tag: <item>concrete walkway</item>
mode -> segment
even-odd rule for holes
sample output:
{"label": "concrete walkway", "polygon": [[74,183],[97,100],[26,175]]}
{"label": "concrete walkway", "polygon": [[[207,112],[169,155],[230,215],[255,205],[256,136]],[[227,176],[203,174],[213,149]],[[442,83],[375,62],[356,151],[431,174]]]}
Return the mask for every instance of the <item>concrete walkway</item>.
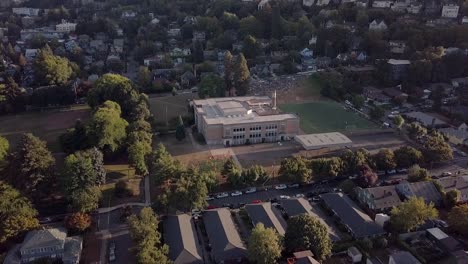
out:
{"label": "concrete walkway", "polygon": [[136,206],[147,207],[151,205],[152,204],[146,203],[138,203],[134,202],[136,203],[129,203],[121,204],[111,207],[106,207],[97,209],[97,213],[100,214],[108,213],[115,210],[122,208],[126,206]]}

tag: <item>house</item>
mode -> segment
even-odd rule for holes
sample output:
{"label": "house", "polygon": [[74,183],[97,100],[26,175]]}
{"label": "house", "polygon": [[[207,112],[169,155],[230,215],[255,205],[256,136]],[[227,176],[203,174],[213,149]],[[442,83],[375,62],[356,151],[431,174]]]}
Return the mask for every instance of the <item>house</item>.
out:
{"label": "house", "polygon": [[384,94],[388,96],[393,100],[405,102],[407,100],[408,96],[408,94],[404,93],[398,89],[389,87],[382,90]]}
{"label": "house", "polygon": [[435,128],[446,127],[447,125],[445,122],[439,119],[425,113],[417,111],[414,112],[406,113],[403,115],[411,121],[416,121],[428,128],[434,127]]}
{"label": "house", "polygon": [[78,236],[68,237],[65,229],[61,228],[53,228],[49,229],[29,231],[22,243],[12,248],[7,255],[4,263],[9,264],[31,263],[40,258],[54,258],[62,260],[64,264],[78,264],[80,261],[82,246],[82,238]]}
{"label": "house", "polygon": [[16,8],[12,8],[12,12],[17,15],[24,16],[32,16],[36,17],[39,16],[40,9],[34,8],[22,7],[18,7]]}
{"label": "house", "polygon": [[402,54],[405,52],[406,48],[406,43],[405,41],[401,41],[391,40],[388,45],[389,47],[390,52],[394,54]]}
{"label": "house", "polygon": [[406,12],[409,5],[409,3],[405,1],[395,1],[393,5],[391,6],[391,10],[395,12],[399,12],[402,13]]}
{"label": "house", "polygon": [[26,49],[25,52],[24,57],[25,55],[26,60],[30,62],[31,61],[33,61],[36,57],[39,51],[38,49]]}
{"label": "house", "polygon": [[124,39],[114,39],[113,42],[113,46],[116,52],[119,53],[123,53],[124,45]]}
{"label": "house", "polygon": [[447,253],[455,252],[456,251],[463,250],[463,244],[451,236],[448,235],[439,228],[435,227],[436,228],[430,228],[426,230],[426,236],[431,240],[435,242],[437,246]]}
{"label": "house", "polygon": [[381,226],[376,223],[363,211],[346,195],[342,193],[328,193],[320,195],[324,202],[324,205],[336,215],[340,220],[347,230],[351,233],[354,238],[362,238],[382,235],[386,233]]}
{"label": "house", "polygon": [[211,253],[213,260],[217,263],[229,263],[240,262],[247,258],[247,251],[236,228],[230,212],[227,208],[218,208],[216,209],[206,210],[203,216],[203,220],[208,238],[212,248]]}
{"label": "house", "polygon": [[309,41],[309,43],[308,41],[309,45],[315,45],[317,42],[317,36],[315,35],[313,35]]}
{"label": "house", "polygon": [[441,17],[444,18],[457,18],[458,16],[460,6],[455,4],[450,4],[448,5],[443,5],[442,10]]}
{"label": "house", "polygon": [[68,33],[72,32],[76,30],[77,23],[73,23],[67,22],[68,21],[62,19],[61,23],[56,25],[56,31],[63,33]]}
{"label": "house", "polygon": [[206,33],[204,32],[199,31],[195,31],[194,33],[193,31],[193,36],[192,41],[195,42],[205,42],[206,40]]}
{"label": "house", "polygon": [[415,182],[411,183],[405,182],[400,183],[395,186],[396,190],[400,196],[406,199],[413,197],[423,198],[426,203],[432,203],[437,206],[441,204],[442,200],[440,193],[435,186],[433,182],[429,181],[425,181],[421,182]]}
{"label": "house", "polygon": [[170,52],[170,56],[173,57],[186,57],[191,55],[191,50],[187,48],[175,48]]}
{"label": "house", "polygon": [[439,13],[441,10],[441,6],[439,1],[435,0],[427,0],[423,2],[424,4],[424,8],[426,16],[427,15],[434,15],[439,14]]}
{"label": "house", "polygon": [[310,7],[314,4],[315,0],[303,0],[302,2],[304,6]]}
{"label": "house", "polygon": [[300,54],[303,58],[304,59],[312,58],[313,56],[313,51],[307,48],[304,48],[300,53]]}
{"label": "house", "polygon": [[417,259],[410,253],[407,251],[398,251],[394,253],[393,253],[390,255],[388,264],[421,264],[421,262]]}
{"label": "house", "polygon": [[194,74],[190,71],[186,71],[185,73],[181,75],[180,80],[181,78],[181,85],[187,87],[192,85],[196,79]]}
{"label": "house", "polygon": [[179,28],[172,28],[167,30],[168,37],[173,38],[180,37],[181,35],[181,29]]}
{"label": "house", "polygon": [[290,264],[321,264],[315,259],[314,258],[314,254],[309,250],[304,250],[306,251],[301,251],[293,253],[293,258],[288,258],[287,263]]}
{"label": "house", "polygon": [[375,103],[373,104],[380,105],[389,104],[391,101],[391,97],[389,97],[383,93],[383,91],[374,87],[369,86],[363,88],[363,95],[369,100],[371,100]]}
{"label": "house", "polygon": [[468,16],[463,16],[462,21],[461,19],[461,24],[468,24]]}
{"label": "house", "polygon": [[455,128],[449,127],[451,128],[443,128],[437,130],[447,137],[449,142],[456,145],[468,145],[468,130],[464,127],[467,125],[463,124],[458,127],[459,128]]}
{"label": "house", "polygon": [[330,2],[330,0],[317,0],[316,5],[319,6],[325,6],[329,4]]}
{"label": "house", "polygon": [[394,1],[386,1],[376,0],[378,1],[374,1],[372,5],[373,8],[389,8],[393,5]]}
{"label": "house", "polygon": [[364,205],[372,211],[377,212],[388,211],[395,207],[399,206],[402,202],[396,190],[395,186],[379,186],[381,187],[363,188],[357,187],[357,197],[360,203]]}
{"label": "house", "polygon": [[453,176],[441,178],[436,180],[444,189],[447,192],[452,190],[456,190],[460,191],[460,202],[464,203],[468,201],[468,178],[467,174],[462,176]]}
{"label": "house", "polygon": [[410,4],[407,8],[407,12],[410,14],[419,14],[421,11],[423,6],[421,5],[423,4],[414,3],[412,4]]}
{"label": "house", "polygon": [[124,11],[121,16],[122,19],[128,19],[135,18],[137,15],[137,13],[133,11],[129,11],[131,10],[127,11]]}
{"label": "house", "polygon": [[286,223],[282,217],[280,212],[269,202],[257,204],[249,204],[245,206],[245,210],[246,210],[252,222],[253,226],[261,222],[266,228],[272,228],[276,230],[280,235],[284,235],[286,228]]}
{"label": "house", "polygon": [[389,64],[390,68],[390,74],[392,79],[396,81],[400,81],[405,78],[407,74],[408,68],[411,63],[409,60],[404,60],[390,59],[386,62]]}
{"label": "house", "polygon": [[348,247],[347,254],[350,258],[353,264],[354,263],[361,263],[363,254],[354,246],[349,248]]}
{"label": "house", "polygon": [[169,257],[173,262],[175,264],[203,264],[202,251],[199,241],[196,228],[191,215],[187,214],[182,214],[178,215],[170,215],[164,222],[164,241],[169,247]]}

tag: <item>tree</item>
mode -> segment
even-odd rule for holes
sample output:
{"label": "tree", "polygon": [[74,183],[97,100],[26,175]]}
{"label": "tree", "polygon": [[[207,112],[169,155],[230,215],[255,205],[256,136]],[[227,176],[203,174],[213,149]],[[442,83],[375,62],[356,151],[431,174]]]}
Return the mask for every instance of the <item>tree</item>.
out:
{"label": "tree", "polygon": [[459,205],[452,208],[448,215],[448,221],[450,228],[463,235],[468,235],[468,204],[462,204],[464,205]]}
{"label": "tree", "polygon": [[127,78],[117,74],[105,74],[95,82],[93,89],[90,90],[87,95],[88,104],[93,108],[97,108],[106,101],[110,100],[115,102],[120,105],[124,117],[128,116],[138,102],[140,98],[137,90],[133,86],[130,80]]}
{"label": "tree", "polygon": [[91,216],[85,213],[80,212],[70,215],[66,220],[66,227],[74,232],[76,232],[80,233],[85,231],[91,226],[92,222]]}
{"label": "tree", "polygon": [[370,109],[369,114],[371,118],[375,120],[379,120],[385,115],[385,111],[382,107],[378,106],[374,106],[374,107]]}
{"label": "tree", "polygon": [[410,138],[415,139],[419,138],[427,134],[427,129],[422,126],[419,123],[415,122],[411,122],[407,127],[408,134]]}
{"label": "tree", "polygon": [[193,61],[196,63],[202,63],[204,60],[204,50],[203,43],[199,41],[195,41],[193,49],[192,58],[193,56]]}
{"label": "tree", "polygon": [[181,140],[185,139],[186,135],[185,131],[185,127],[181,116],[179,116],[178,120],[178,124],[176,128],[176,136],[177,140],[181,141]]}
{"label": "tree", "polygon": [[133,141],[129,146],[127,150],[128,154],[128,156],[129,164],[135,168],[135,173],[139,175],[147,175],[148,173],[148,169],[145,161],[146,157],[150,152],[151,154],[151,145],[146,143],[143,141]]}
{"label": "tree", "polygon": [[307,167],[306,161],[301,157],[293,157],[291,158],[283,159],[281,163],[280,168],[278,173],[281,178],[282,176],[285,180],[301,183],[308,183],[311,179],[312,174],[312,170]]}
{"label": "tree", "polygon": [[59,137],[60,143],[63,151],[67,153],[72,153],[78,150],[88,148],[90,144],[91,144],[86,125],[79,118],[75,123],[74,127],[70,129]]}
{"label": "tree", "polygon": [[461,193],[458,189],[454,189],[449,191],[444,194],[444,202],[447,208],[452,208],[460,201],[461,195]]}
{"label": "tree", "polygon": [[102,150],[113,152],[123,146],[126,135],[126,127],[128,126],[128,122],[121,117],[121,107],[116,103],[111,101],[107,101],[95,111],[90,121],[88,129],[89,131],[91,140],[95,146]]}
{"label": "tree", "polygon": [[407,168],[415,164],[419,164],[422,161],[423,157],[421,151],[409,146],[403,146],[394,151],[394,157],[396,164],[398,168]]}
{"label": "tree", "polygon": [[350,150],[345,150],[341,156],[341,159],[343,163],[342,167],[342,171],[345,173],[352,174],[358,172],[361,167],[367,164],[368,164],[369,158],[369,154],[367,150],[361,149],[355,152],[354,152]]}
{"label": "tree", "polygon": [[280,258],[282,249],[280,239],[276,231],[272,228],[265,228],[262,223],[258,223],[252,230],[248,245],[248,249],[249,260],[254,263],[261,264],[273,264],[278,262],[276,261]]}
{"label": "tree", "polygon": [[427,170],[423,168],[422,169],[419,165],[415,164],[416,165],[411,166],[408,171],[408,181],[411,182],[428,181],[431,179],[429,174]]}
{"label": "tree", "polygon": [[210,73],[203,77],[199,85],[198,94],[200,98],[213,97],[224,97],[226,89],[225,90],[223,79],[219,76],[213,73]]}
{"label": "tree", "polygon": [[0,136],[0,164],[6,157],[9,150],[9,143],[7,139],[3,137]]}
{"label": "tree", "polygon": [[160,184],[167,180],[173,178],[171,177],[177,178],[180,176],[183,170],[182,165],[176,160],[172,156],[166,149],[163,144],[160,143],[152,153],[148,159],[149,161],[149,166],[150,176],[156,178],[155,181],[158,184]]}
{"label": "tree", "polygon": [[90,187],[86,188],[77,190],[73,193],[70,195],[71,205],[74,210],[80,212],[88,213],[98,208],[99,202],[100,199],[102,195],[100,189],[97,187]]}
{"label": "tree", "polygon": [[404,232],[408,232],[412,230],[418,226],[424,223],[426,220],[436,218],[438,215],[438,211],[434,207],[433,203],[426,204],[423,198],[413,196],[408,200],[404,202],[397,207],[393,208],[391,212],[391,218],[390,220],[393,227],[400,231]]}
{"label": "tree", "polygon": [[332,157],[330,158],[319,158],[310,160],[309,165],[312,171],[313,175],[318,177],[320,178],[335,177],[339,175],[342,171],[343,167],[343,163],[341,159],[338,157]]}
{"label": "tree", "polygon": [[238,58],[234,66],[234,70],[233,83],[237,95],[242,96],[247,95],[249,91],[250,72],[248,67],[247,62],[243,54],[241,53],[238,57]]}
{"label": "tree", "polygon": [[233,57],[230,51],[226,51],[224,58],[224,78],[225,86],[224,86],[229,95],[233,95],[231,89],[232,91],[233,83],[232,85],[233,79]]}
{"label": "tree", "polygon": [[259,181],[263,182],[267,180],[269,178],[268,177],[267,173],[263,167],[259,165],[255,165],[243,171],[242,171],[241,175],[243,183],[246,185],[252,185],[256,182]]}
{"label": "tree", "polygon": [[20,111],[24,109],[25,105],[25,100],[23,91],[15,81],[12,77],[8,77],[5,84],[0,84],[0,102],[4,104],[3,108],[3,112],[8,113]]}
{"label": "tree", "polygon": [[360,173],[357,179],[358,180],[358,184],[362,187],[365,188],[371,187],[375,185],[378,179],[378,175],[367,165],[363,165],[360,169]]}
{"label": "tree", "polygon": [[286,222],[288,227],[286,231],[284,240],[286,251],[291,253],[303,250],[311,250],[318,259],[322,260],[331,255],[332,243],[327,231],[327,227],[318,220],[318,219],[306,214],[292,217]]}
{"label": "tree", "polygon": [[69,197],[71,195],[76,191],[80,189],[85,188],[91,187],[95,185],[97,181],[97,174],[94,170],[91,158],[76,153],[69,155],[65,158],[62,174],[61,172],[61,183],[64,189],[64,193]]}
{"label": "tree", "polygon": [[439,162],[451,160],[453,159],[452,149],[449,144],[445,141],[443,137],[431,135],[426,138],[422,152],[426,161],[433,162]]}
{"label": "tree", "polygon": [[169,199],[170,203],[166,206],[182,211],[189,211],[195,208],[200,209],[207,206],[206,199],[208,195],[208,191],[207,186],[203,179],[199,177],[197,172],[192,169],[190,169],[185,172],[182,175],[176,182],[175,187],[170,195]]}
{"label": "tree", "polygon": [[431,76],[433,68],[432,62],[429,60],[414,60],[416,61],[412,61],[408,69],[408,78],[411,83],[413,83],[417,85],[421,85],[427,83],[431,81]]}
{"label": "tree", "polygon": [[145,66],[140,66],[138,70],[137,77],[137,83],[140,88],[140,90],[146,91],[151,85],[152,80],[151,71]]}
{"label": "tree", "polygon": [[243,48],[242,50],[246,57],[250,59],[254,59],[257,56],[260,49],[260,45],[257,41],[256,38],[250,35],[249,35],[245,37],[243,44]]}
{"label": "tree", "polygon": [[357,109],[360,109],[364,106],[365,102],[365,98],[361,95],[353,95],[351,98],[351,102],[353,106]]}
{"label": "tree", "polygon": [[46,142],[41,140],[29,133],[23,134],[15,152],[11,153],[7,158],[8,162],[3,175],[4,179],[15,188],[20,190],[28,197],[39,197],[39,195],[45,195],[50,191],[49,184],[52,183],[53,177],[53,172],[55,161],[51,153],[46,146]]}
{"label": "tree", "polygon": [[373,156],[373,159],[376,165],[377,169],[381,170],[385,170],[385,171],[393,169],[396,167],[395,159],[393,151],[390,149],[381,149],[377,154]]}
{"label": "tree", "polygon": [[171,263],[167,256],[169,251],[167,246],[161,244],[161,235],[158,230],[159,222],[156,215],[151,208],[145,207],[140,211],[139,216],[133,215],[128,218],[128,223],[130,230],[130,234],[136,245],[134,249],[136,252],[137,262],[138,264],[155,263],[167,264]]}
{"label": "tree", "polygon": [[71,63],[65,58],[54,55],[48,51],[41,49],[38,54],[34,63],[35,73],[39,81],[40,82],[47,85],[62,85],[67,83],[71,78],[73,73],[73,69]]}
{"label": "tree", "polygon": [[240,170],[240,168],[237,164],[232,157],[231,157],[227,159],[224,164],[221,173],[224,177],[226,177],[230,174],[235,170]]}
{"label": "tree", "polygon": [[401,115],[398,115],[394,117],[393,121],[396,126],[398,127],[396,128],[401,128],[403,126],[404,122],[405,121]]}
{"label": "tree", "polygon": [[25,232],[38,227],[39,223],[36,217],[38,213],[33,207],[29,200],[21,195],[20,192],[2,181],[0,181],[0,243],[3,243],[9,239],[21,234]]}

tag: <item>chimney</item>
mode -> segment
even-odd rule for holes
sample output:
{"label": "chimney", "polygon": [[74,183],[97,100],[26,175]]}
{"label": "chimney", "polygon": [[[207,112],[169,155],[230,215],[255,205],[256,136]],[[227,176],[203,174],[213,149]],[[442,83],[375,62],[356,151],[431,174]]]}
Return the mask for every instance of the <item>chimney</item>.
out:
{"label": "chimney", "polygon": [[272,109],[275,110],[277,109],[277,98],[276,89],[273,93],[272,100],[273,98],[273,105]]}

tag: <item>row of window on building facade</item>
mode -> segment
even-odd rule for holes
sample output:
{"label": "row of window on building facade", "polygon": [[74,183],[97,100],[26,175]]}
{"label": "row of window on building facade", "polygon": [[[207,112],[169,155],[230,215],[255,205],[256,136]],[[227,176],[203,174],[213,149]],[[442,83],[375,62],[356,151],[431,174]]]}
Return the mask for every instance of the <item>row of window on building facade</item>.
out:
{"label": "row of window on building facade", "polygon": [[[277,129],[277,125],[276,124],[274,125],[269,125],[265,126],[265,128],[266,130]],[[253,126],[255,127],[250,127],[249,130],[252,131],[259,131],[263,128],[260,126]],[[245,132],[246,129],[244,128],[235,128],[234,127],[233,132]]]}

